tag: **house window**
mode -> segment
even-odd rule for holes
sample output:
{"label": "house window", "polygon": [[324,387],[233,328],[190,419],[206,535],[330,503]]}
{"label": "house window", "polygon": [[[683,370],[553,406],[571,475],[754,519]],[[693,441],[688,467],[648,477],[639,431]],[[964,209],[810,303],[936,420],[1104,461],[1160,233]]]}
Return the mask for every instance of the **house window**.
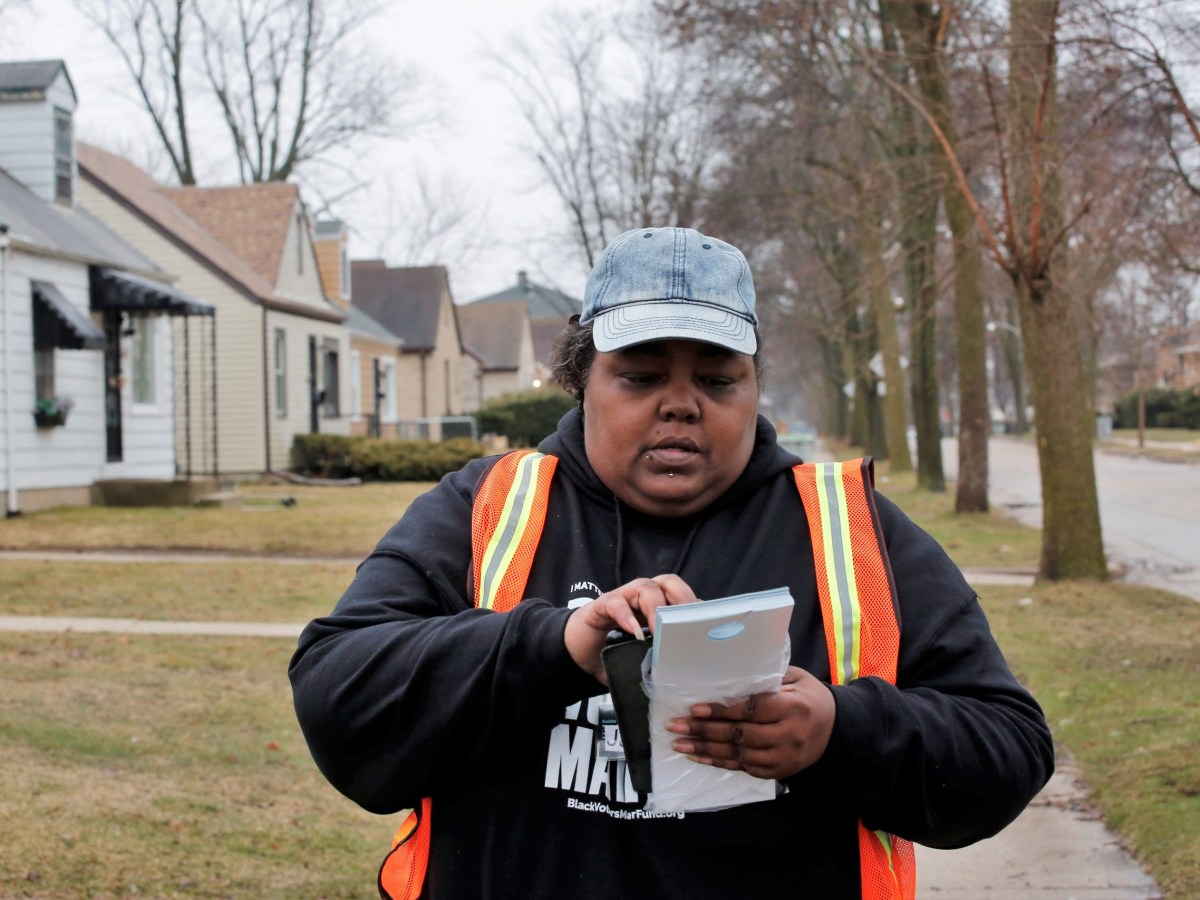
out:
{"label": "house window", "polygon": [[157,403],[156,378],[157,369],[156,357],[157,319],[147,316],[132,317],[133,332],[131,352],[132,358],[132,399],[134,404],[151,406]]}
{"label": "house window", "polygon": [[55,394],[55,352],[53,347],[35,347],[34,354],[35,380],[35,398],[39,400],[53,398]]}
{"label": "house window", "polygon": [[286,335],[284,329],[276,328],[274,332],[274,370],[275,392],[275,412],[277,417],[286,417],[287,411]]}
{"label": "house window", "polygon": [[348,257],[348,249],[346,243],[343,241],[340,247],[339,271],[340,275],[340,291],[343,299],[347,300],[351,299],[351,277],[350,265]]}
{"label": "house window", "polygon": [[337,418],[340,414],[339,346],[336,339],[325,339],[322,350],[323,415],[328,418]]}
{"label": "house window", "polygon": [[55,199],[70,204],[72,200],[73,136],[72,117],[70,111],[55,107],[54,112],[55,184]]}
{"label": "house window", "polygon": [[350,384],[351,418],[358,421],[362,414],[362,386],[361,355],[359,351],[352,351],[350,366]]}

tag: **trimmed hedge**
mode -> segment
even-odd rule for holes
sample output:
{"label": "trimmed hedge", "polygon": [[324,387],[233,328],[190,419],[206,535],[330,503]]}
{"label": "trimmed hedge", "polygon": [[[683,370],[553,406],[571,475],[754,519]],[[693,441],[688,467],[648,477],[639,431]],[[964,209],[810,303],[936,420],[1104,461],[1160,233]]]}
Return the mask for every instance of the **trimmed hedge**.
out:
{"label": "trimmed hedge", "polygon": [[555,431],[559,419],[575,406],[575,401],[571,396],[556,388],[543,389],[503,395],[490,401],[475,414],[481,433],[490,433],[506,436],[511,447],[535,447],[541,440]]}
{"label": "trimmed hedge", "polygon": [[291,453],[292,470],[307,477],[344,478],[357,477],[367,481],[436,481],[449,472],[456,471],[471,460],[488,454],[484,445],[466,438],[457,438],[441,442],[390,439],[322,434],[299,434],[294,437]]}
{"label": "trimmed hedge", "polygon": [[[1177,428],[1200,429],[1200,392],[1191,389],[1173,390],[1154,388],[1145,391],[1146,428]],[[1137,428],[1138,392],[1131,392],[1117,401],[1114,407],[1114,426],[1118,428]]]}

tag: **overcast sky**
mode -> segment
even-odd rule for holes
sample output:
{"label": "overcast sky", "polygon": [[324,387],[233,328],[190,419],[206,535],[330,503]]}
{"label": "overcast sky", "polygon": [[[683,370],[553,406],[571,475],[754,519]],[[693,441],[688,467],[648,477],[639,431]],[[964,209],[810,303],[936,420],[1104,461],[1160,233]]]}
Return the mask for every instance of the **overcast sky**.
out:
{"label": "overcast sky", "polygon": [[[580,297],[586,274],[567,250],[555,250],[550,238],[566,228],[564,215],[521,147],[521,117],[484,50],[505,48],[512,34],[537,30],[556,0],[387,0],[384,12],[370,24],[368,39],[399,62],[417,65],[424,74],[422,86],[444,123],[424,130],[420,139],[388,142],[372,148],[371,187],[337,209],[352,231],[351,256],[396,256],[402,244],[388,227],[388,217],[398,204],[392,199],[410,192],[417,170],[436,186],[451,181],[486,226],[475,229],[477,249],[464,259],[437,259],[449,267],[454,298],[460,302],[512,286],[518,270],[526,269],[532,277]],[[154,157],[155,140],[147,120],[132,101],[132,88],[118,57],[104,39],[76,10],[70,0],[8,0],[0,29],[0,60],[64,58],[79,96],[77,137],[132,156],[139,165]],[[215,140],[228,141],[226,135],[214,130]],[[227,183],[235,176],[232,170],[221,179]]]}

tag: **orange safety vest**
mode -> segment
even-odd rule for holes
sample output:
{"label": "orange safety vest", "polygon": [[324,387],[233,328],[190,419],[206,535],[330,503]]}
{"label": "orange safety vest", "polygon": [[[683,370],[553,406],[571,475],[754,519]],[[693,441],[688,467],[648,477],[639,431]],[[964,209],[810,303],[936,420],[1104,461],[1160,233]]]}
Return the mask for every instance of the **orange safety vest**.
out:
{"label": "orange safety vest", "polygon": [[[853,678],[872,675],[895,684],[899,639],[896,592],[874,504],[873,464],[869,458],[837,463],[804,464],[794,467],[794,477],[809,523],[833,685],[844,684]],[[515,451],[502,457],[489,473],[475,499],[472,514],[472,589],[477,606],[505,613],[520,602],[543,529],[550,486],[558,459],[533,451]],[[858,823],[862,900],[913,900],[915,896],[915,856],[911,842]],[[417,900],[427,871],[431,829],[431,799],[426,797],[403,821],[379,872],[378,889],[383,900]]]}

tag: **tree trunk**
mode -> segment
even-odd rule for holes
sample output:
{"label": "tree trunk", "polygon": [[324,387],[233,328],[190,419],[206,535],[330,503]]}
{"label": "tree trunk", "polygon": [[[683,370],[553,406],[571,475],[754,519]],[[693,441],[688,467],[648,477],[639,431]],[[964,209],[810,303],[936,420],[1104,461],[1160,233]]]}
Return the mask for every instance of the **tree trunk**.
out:
{"label": "tree trunk", "polygon": [[896,312],[886,266],[876,200],[880,194],[868,183],[864,193],[860,223],[863,245],[862,250],[867,276],[866,288],[868,304],[874,313],[878,346],[882,358],[886,391],[883,401],[884,431],[891,473],[912,472],[912,460],[907,438],[908,416],[904,370],[902,366]]}
{"label": "tree trunk", "polygon": [[945,481],[942,460],[936,356],[936,228],[939,203],[939,190],[937,174],[931,161],[933,151],[925,134],[917,129],[912,108],[897,100],[891,119],[894,141],[896,189],[899,197],[900,221],[899,235],[904,254],[904,273],[909,310],[910,384],[913,420],[916,434],[917,480],[920,487],[934,491],[945,490]]}
{"label": "tree trunk", "polygon": [[1063,188],[1057,174],[1059,161],[1056,53],[1057,0],[1010,0],[1011,22],[1008,142],[1012,160],[1014,218],[1018,236],[1016,264],[1018,305],[1034,414],[1043,502],[1043,542],[1039,577],[1050,580],[1107,577],[1094,468],[1092,420],[1078,328],[1080,317],[1071,297],[1054,282],[1062,261]]}
{"label": "tree trunk", "polygon": [[987,512],[989,479],[988,441],[990,430],[986,360],[986,328],[983,307],[980,248],[972,215],[963,197],[949,179],[944,202],[954,240],[956,340],[959,398],[958,480],[956,490],[956,512]]}
{"label": "tree trunk", "polygon": [[[945,479],[942,461],[936,350],[936,305],[935,260],[937,196],[929,193],[928,179],[917,179],[905,188],[907,201],[902,230],[902,243],[906,252],[904,265],[910,303],[910,367],[913,416],[916,432],[918,486],[932,491],[945,491]],[[929,168],[913,159],[906,168],[927,172]],[[925,196],[912,196],[913,192],[919,192]]]}
{"label": "tree trunk", "polygon": [[1043,499],[1043,540],[1039,577],[1051,580],[1078,578],[1105,578],[1107,574],[1100,523],[1093,454],[1094,423],[1086,397],[1088,390],[1075,326],[1078,320],[1067,297],[1060,296],[1053,286],[1040,293],[1022,282],[1018,292],[1029,372]]}
{"label": "tree trunk", "polygon": [[[940,142],[932,142],[937,146],[944,206],[953,241],[957,364],[959,407],[958,478],[955,509],[959,512],[985,512],[988,508],[988,438],[990,430],[987,393],[986,334],[983,306],[981,250],[971,209],[957,185],[946,147]],[[933,117],[951,151],[957,155],[958,144],[957,131],[951,114],[949,85],[941,57],[942,50],[939,35],[943,35],[939,15],[929,3],[887,0],[888,14],[897,24],[903,37],[904,50],[928,113]]]}
{"label": "tree trunk", "polygon": [[820,339],[823,379],[821,432],[842,440],[848,433],[848,399],[843,391],[845,377],[841,346],[825,336]]}

